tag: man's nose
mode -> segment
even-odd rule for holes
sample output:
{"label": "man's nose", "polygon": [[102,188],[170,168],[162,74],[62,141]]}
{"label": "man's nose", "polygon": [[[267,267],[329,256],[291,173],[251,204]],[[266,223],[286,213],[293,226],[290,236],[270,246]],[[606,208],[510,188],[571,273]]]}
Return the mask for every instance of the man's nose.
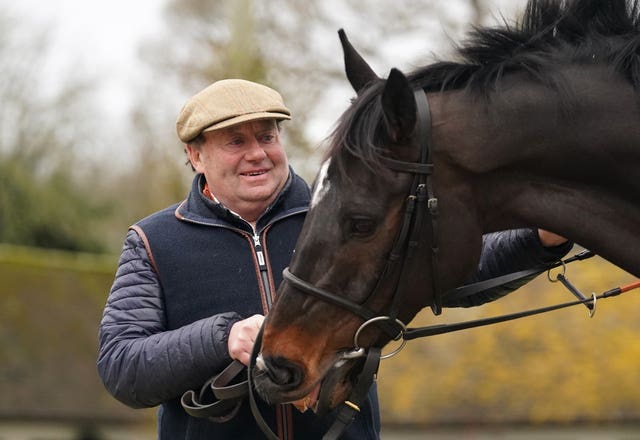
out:
{"label": "man's nose", "polygon": [[245,158],[248,160],[254,160],[252,161],[263,159],[266,155],[266,154],[263,148],[260,143],[257,139],[252,139],[249,143],[247,153],[246,151]]}

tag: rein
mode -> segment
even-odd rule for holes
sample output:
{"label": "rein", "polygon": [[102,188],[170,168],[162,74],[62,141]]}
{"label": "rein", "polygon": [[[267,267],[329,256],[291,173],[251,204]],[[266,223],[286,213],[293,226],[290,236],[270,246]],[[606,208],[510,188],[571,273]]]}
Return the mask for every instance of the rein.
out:
{"label": "rein", "polygon": [[[574,301],[498,316],[475,320],[413,328],[407,328],[401,321],[385,316],[371,316],[359,327],[354,337],[354,348],[342,354],[338,362],[365,357],[362,367],[350,396],[337,410],[335,421],[324,436],[323,440],[337,440],[360,410],[360,406],[366,398],[369,389],[375,380],[380,360],[390,358],[399,353],[409,340],[440,335],[505,322],[583,304],[588,308],[590,318],[595,314],[597,300],[613,297],[632,290],[640,288],[640,281],[613,288],[598,295],[594,294],[589,298],[584,295],[565,277],[566,265],[572,262],[588,259],[595,255],[590,251],[584,250],[567,259],[536,269],[521,271],[476,283],[463,286],[448,293],[458,298],[462,298],[499,285],[562,267],[563,271],[553,279],[549,273],[548,278],[550,282],[559,282],[578,298]],[[257,403],[252,377],[247,371],[253,371],[261,345],[262,333],[261,329],[255,342],[250,362],[249,370],[237,360],[233,362],[219,374],[208,380],[197,394],[192,390],[185,392],[181,400],[182,406],[189,415],[198,418],[206,418],[213,422],[222,423],[234,418],[243,401],[248,397],[250,407],[257,424],[269,440],[278,440],[260,413]],[[380,347],[360,347],[358,341],[359,335],[367,326],[390,320],[400,331],[394,340],[401,340],[401,345],[390,353],[382,356]],[[351,311],[350,304],[345,303],[345,308]]]}

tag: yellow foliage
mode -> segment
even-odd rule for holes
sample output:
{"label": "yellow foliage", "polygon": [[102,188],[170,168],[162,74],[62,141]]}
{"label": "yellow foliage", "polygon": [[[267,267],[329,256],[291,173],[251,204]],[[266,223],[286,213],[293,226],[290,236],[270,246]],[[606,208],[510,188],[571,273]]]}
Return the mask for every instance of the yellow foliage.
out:
{"label": "yellow foliage", "polygon": [[[596,315],[590,320],[586,307],[580,306],[500,324],[411,341],[399,355],[382,363],[378,379],[384,423],[420,424],[473,422],[492,423],[508,422],[559,423],[582,421],[622,421],[640,418],[640,386],[636,380],[640,355],[640,289],[598,302]],[[550,283],[544,273],[526,286],[498,301],[473,309],[446,309],[441,317],[435,317],[426,309],[411,323],[411,327],[486,317],[570,301],[576,299],[559,283]],[[596,256],[589,260],[568,265],[566,277],[586,295],[598,294],[615,287],[632,282],[634,278]]]}

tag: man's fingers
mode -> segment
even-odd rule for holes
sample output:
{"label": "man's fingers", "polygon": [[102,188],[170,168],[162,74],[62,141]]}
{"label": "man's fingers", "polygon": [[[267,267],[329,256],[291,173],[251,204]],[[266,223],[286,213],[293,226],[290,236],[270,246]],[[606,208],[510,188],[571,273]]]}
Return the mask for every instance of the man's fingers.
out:
{"label": "man's fingers", "polygon": [[246,365],[248,365],[251,353],[257,336],[264,320],[264,316],[257,314],[235,323],[231,328],[228,341],[228,350],[232,359],[236,359]]}

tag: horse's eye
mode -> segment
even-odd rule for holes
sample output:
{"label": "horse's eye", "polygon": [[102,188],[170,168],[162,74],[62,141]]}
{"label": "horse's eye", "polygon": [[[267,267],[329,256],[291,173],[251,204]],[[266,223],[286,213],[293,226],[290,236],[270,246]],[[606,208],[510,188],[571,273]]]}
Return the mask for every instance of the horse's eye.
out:
{"label": "horse's eye", "polygon": [[368,237],[374,233],[376,225],[372,219],[365,217],[352,217],[350,220],[349,235],[355,238],[364,238]]}

